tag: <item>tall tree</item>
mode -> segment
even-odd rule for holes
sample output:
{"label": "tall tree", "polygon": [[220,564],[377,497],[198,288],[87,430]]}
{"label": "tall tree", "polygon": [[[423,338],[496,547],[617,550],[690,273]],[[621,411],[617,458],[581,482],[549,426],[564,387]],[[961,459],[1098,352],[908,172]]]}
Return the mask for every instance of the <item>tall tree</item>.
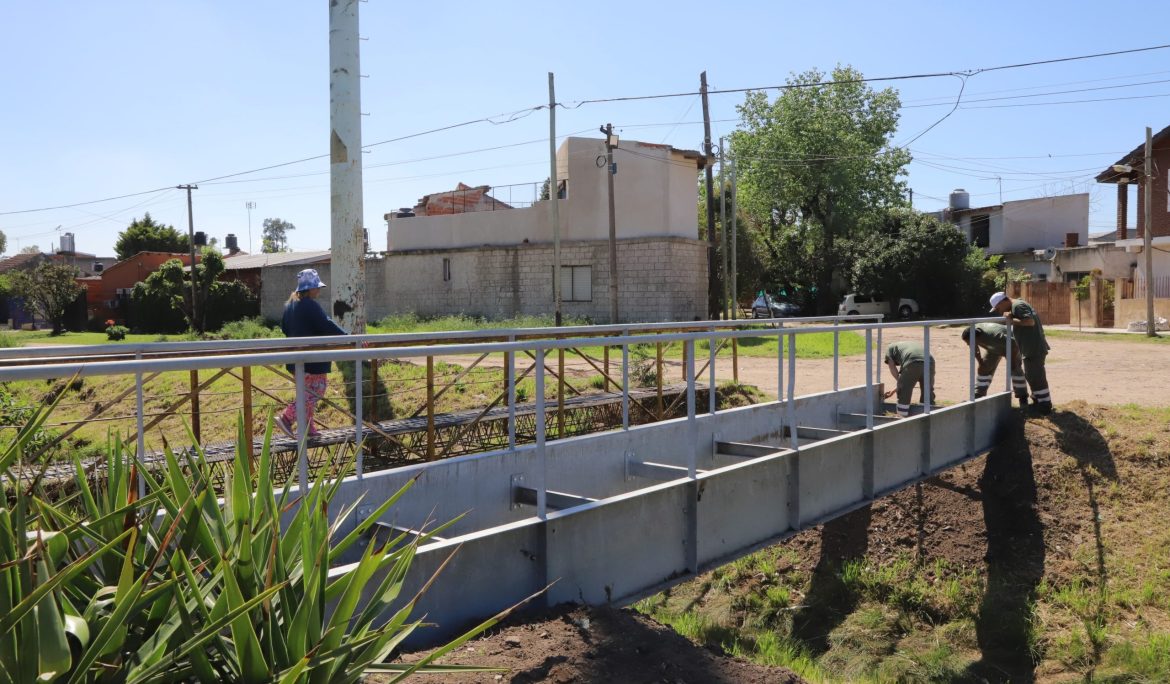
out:
{"label": "tall tree", "polygon": [[35,245],[30,245],[21,249],[20,253],[25,254],[36,254],[40,253],[39,246]]}
{"label": "tall tree", "polygon": [[76,267],[44,261],[34,269],[15,273],[11,277],[11,282],[14,293],[20,297],[45,319],[52,323],[52,335],[58,335],[64,332],[64,321],[67,310],[77,299],[84,289],[75,279],[78,274]]}
{"label": "tall tree", "polygon": [[187,235],[179,232],[172,226],[162,224],[154,220],[148,212],[140,219],[136,219],[123,231],[118,236],[115,246],[115,253],[119,262],[143,251],[152,251],[178,253],[189,252],[189,239]]}
{"label": "tall tree", "polygon": [[288,232],[296,229],[294,224],[278,218],[267,218],[263,221],[262,238],[262,253],[273,253],[290,251],[288,245]]}
{"label": "tall tree", "polygon": [[138,300],[149,300],[153,302],[169,301],[172,308],[181,311],[190,329],[199,333],[204,332],[208,314],[206,303],[219,275],[224,271],[225,266],[221,253],[210,247],[203,247],[200,259],[194,270],[196,296],[199,303],[198,307],[199,317],[195,319],[192,314],[190,272],[184,272],[184,265],[178,258],[167,261],[146,278],[144,282],[137,285],[132,296],[136,304]]}
{"label": "tall tree", "polygon": [[899,119],[900,100],[895,89],[874,90],[861,81],[863,75],[855,69],[839,66],[832,71],[830,83],[823,72],[814,70],[789,77],[788,87],[772,102],[764,92],[750,92],[738,108],[742,128],[732,134],[731,148],[739,170],[739,199],[751,225],[762,231],[775,277],[788,276],[791,269],[806,273],[806,284],[817,287],[817,309],[826,313],[835,307],[833,280],[842,283],[846,274],[841,267],[847,240],[868,215],[883,208],[905,204],[905,168],[912,156],[891,142]]}
{"label": "tall tree", "polygon": [[6,251],[7,245],[7,238],[4,232],[0,230],[0,254],[2,254]]}

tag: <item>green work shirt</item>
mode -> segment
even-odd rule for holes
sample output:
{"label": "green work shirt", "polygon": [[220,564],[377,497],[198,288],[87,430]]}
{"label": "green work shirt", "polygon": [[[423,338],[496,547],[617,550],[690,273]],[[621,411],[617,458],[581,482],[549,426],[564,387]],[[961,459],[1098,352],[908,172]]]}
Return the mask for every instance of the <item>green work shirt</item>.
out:
{"label": "green work shirt", "polygon": [[922,345],[915,342],[895,342],[888,345],[886,352],[885,359],[888,362],[892,361],[900,370],[911,363],[924,363],[925,357],[925,353]]}
{"label": "green work shirt", "polygon": [[1006,325],[998,323],[981,323],[976,324],[977,338],[980,345],[985,348],[1002,356],[1006,354],[1006,347],[1008,331]]}
{"label": "green work shirt", "polygon": [[1048,351],[1048,347],[1040,318],[1029,303],[1021,299],[1013,300],[1011,312],[1013,318],[1023,320],[1031,319],[1035,321],[1034,326],[1013,326],[1013,340],[1018,343],[1021,355],[1025,358],[1036,358],[1045,356]]}

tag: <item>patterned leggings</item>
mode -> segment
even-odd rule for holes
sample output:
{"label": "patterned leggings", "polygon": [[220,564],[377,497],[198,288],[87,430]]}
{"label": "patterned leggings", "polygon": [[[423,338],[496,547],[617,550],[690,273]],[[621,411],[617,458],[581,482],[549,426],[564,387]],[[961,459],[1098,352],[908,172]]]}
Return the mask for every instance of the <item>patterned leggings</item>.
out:
{"label": "patterned leggings", "polygon": [[[305,374],[305,380],[306,398],[305,403],[306,423],[310,435],[317,432],[313,427],[313,419],[318,400],[325,395],[327,384],[327,374]],[[296,405],[294,401],[286,407],[281,416],[288,424],[292,425],[296,423]]]}

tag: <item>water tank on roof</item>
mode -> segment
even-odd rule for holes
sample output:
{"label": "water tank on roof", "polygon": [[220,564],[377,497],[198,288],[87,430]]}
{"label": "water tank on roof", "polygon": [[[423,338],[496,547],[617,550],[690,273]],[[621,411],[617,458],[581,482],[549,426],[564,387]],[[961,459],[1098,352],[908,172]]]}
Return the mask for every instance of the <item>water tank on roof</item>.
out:
{"label": "water tank on roof", "polygon": [[960,188],[952,191],[949,196],[949,208],[952,210],[964,210],[970,208],[970,196],[968,192]]}
{"label": "water tank on roof", "polygon": [[61,237],[61,244],[59,252],[66,253],[75,253],[75,238],[73,233],[64,233]]}
{"label": "water tank on roof", "polygon": [[196,231],[194,234],[194,246],[207,246],[207,236],[205,232],[201,231]]}
{"label": "water tank on roof", "polygon": [[395,218],[404,218],[415,217],[415,214],[412,208],[408,207],[404,207],[399,209],[394,215]]}
{"label": "water tank on roof", "polygon": [[239,250],[237,237],[233,234],[227,234],[225,238],[225,246],[232,254]]}

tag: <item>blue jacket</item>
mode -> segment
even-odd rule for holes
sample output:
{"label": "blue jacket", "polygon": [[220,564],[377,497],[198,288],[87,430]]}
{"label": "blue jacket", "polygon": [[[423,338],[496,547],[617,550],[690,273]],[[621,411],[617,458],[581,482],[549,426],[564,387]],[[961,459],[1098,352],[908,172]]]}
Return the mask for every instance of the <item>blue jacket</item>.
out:
{"label": "blue jacket", "polygon": [[[328,317],[318,302],[311,298],[305,297],[286,305],[282,319],[281,327],[286,337],[301,337],[343,335],[348,334]],[[305,373],[310,374],[328,374],[331,369],[331,362],[305,363]],[[291,373],[295,371],[294,365],[290,364],[285,367]]]}

